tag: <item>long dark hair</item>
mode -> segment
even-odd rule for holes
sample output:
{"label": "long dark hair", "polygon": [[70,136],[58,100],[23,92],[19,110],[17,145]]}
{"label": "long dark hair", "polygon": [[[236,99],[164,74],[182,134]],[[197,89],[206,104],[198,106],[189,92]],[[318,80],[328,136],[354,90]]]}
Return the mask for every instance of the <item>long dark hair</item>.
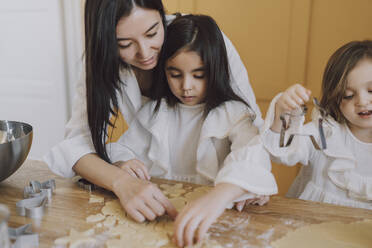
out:
{"label": "long dark hair", "polygon": [[157,102],[155,109],[155,113],[159,108],[162,98],[165,98],[167,102],[170,106],[174,106],[179,101],[172,93],[168,84],[165,72],[165,67],[166,61],[182,49],[186,51],[194,51],[199,54],[205,67],[205,73],[207,80],[207,85],[205,103],[205,109],[204,114],[207,115],[209,111],[215,108],[225,101],[234,100],[243,102],[249,107],[248,103],[234,93],[230,85],[230,79],[227,52],[222,34],[217,24],[211,17],[203,15],[186,15],[184,16],[178,16],[172,23],[168,25],[162,52],[156,70],[156,78],[152,86],[152,91]]}
{"label": "long dark hair", "polygon": [[360,61],[367,58],[372,59],[372,40],[365,40],[363,41],[353,41],[346,44],[336,50],[327,63],[323,76],[322,89],[322,98],[320,104],[338,123],[346,123],[346,120],[339,108],[347,87],[347,77],[350,72],[357,64]]}
{"label": "long dark hair", "polygon": [[164,28],[166,28],[165,17],[163,5],[161,0],[86,0],[85,7],[85,57],[87,110],[88,121],[93,143],[96,151],[100,158],[108,162],[110,162],[106,149],[105,141],[108,136],[107,131],[108,125],[113,126],[109,119],[111,114],[117,117],[118,105],[117,92],[120,92],[121,84],[125,83],[120,80],[120,70],[124,68],[129,69],[130,65],[126,64],[120,59],[116,34],[116,27],[119,20],[123,17],[129,16],[132,10],[135,6],[147,9],[153,9],[159,11],[163,21]]}

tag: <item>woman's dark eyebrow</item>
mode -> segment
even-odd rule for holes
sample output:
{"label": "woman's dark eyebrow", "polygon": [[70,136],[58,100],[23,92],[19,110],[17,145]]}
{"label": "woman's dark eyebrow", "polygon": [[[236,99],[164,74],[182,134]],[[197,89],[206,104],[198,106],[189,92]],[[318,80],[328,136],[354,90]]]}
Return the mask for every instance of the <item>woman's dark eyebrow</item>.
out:
{"label": "woman's dark eyebrow", "polygon": [[[147,30],[146,31],[145,33],[147,33],[157,26],[159,23],[160,22],[157,22],[154,24]],[[132,39],[129,38],[117,38],[117,41],[130,40]]]}
{"label": "woman's dark eyebrow", "polygon": [[205,71],[205,66],[203,66],[198,68],[197,68],[191,71],[194,72]]}
{"label": "woman's dark eyebrow", "polygon": [[159,23],[160,22],[157,22],[149,28],[145,33],[147,33],[157,26]]}
{"label": "woman's dark eyebrow", "polygon": [[178,68],[171,66],[167,67],[166,66],[166,70],[171,70],[180,71]]}

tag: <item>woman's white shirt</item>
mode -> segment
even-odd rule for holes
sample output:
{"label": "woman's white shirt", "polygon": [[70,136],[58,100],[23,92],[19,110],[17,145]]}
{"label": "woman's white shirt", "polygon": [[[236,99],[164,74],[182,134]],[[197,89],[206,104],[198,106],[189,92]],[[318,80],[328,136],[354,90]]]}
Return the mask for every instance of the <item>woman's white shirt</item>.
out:
{"label": "woman's white shirt", "polygon": [[[45,155],[43,159],[54,173],[64,177],[72,177],[76,175],[72,168],[78,160],[86,154],[95,153],[95,148],[94,148],[88,124],[86,100],[86,87],[83,79],[77,86],[77,92],[74,101],[72,116],[66,126],[65,138],[62,142],[55,146]],[[133,120],[137,112],[142,106],[145,101],[146,103],[146,98],[142,97],[137,80],[134,74],[131,70],[122,70],[120,74],[121,79],[124,83],[122,85],[121,94],[117,91],[118,104],[119,104],[118,108],[124,117],[126,122],[129,123]]]}
{"label": "woman's white shirt", "polygon": [[[53,147],[43,158],[53,172],[64,177],[72,177],[76,175],[72,168],[79,159],[85,155],[91,153],[96,153],[92,141],[87,119],[86,90],[84,78],[78,82],[72,110],[72,116],[66,126],[65,139],[60,143]],[[231,80],[231,86],[236,94],[248,102],[256,114],[254,125],[258,127],[263,123],[260,110],[256,102],[255,96],[249,81],[247,72],[235,48],[229,39],[224,34],[224,39],[228,56],[229,65]],[[140,109],[144,102],[136,79],[133,72],[130,70],[121,70],[121,81],[125,83],[122,86],[122,94],[117,93],[119,109],[128,124],[131,123],[136,112]],[[176,17],[171,15],[166,17],[169,22]]]}

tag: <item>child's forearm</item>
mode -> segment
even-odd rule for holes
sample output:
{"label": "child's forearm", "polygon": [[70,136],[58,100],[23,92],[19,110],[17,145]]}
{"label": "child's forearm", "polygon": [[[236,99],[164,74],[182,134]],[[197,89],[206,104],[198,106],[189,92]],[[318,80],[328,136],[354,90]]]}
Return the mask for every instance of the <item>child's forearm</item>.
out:
{"label": "child's forearm", "polygon": [[220,196],[218,197],[224,198],[227,202],[231,202],[238,198],[247,193],[247,191],[236,185],[228,183],[220,183],[219,185],[218,183],[210,193],[213,194],[217,194]]}

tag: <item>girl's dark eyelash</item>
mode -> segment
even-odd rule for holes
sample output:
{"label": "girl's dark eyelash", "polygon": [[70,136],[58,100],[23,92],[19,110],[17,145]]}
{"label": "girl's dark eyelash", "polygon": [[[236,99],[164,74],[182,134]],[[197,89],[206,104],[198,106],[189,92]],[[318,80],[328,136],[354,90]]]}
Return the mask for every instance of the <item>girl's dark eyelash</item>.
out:
{"label": "girl's dark eyelash", "polygon": [[157,33],[156,31],[155,33],[149,34],[147,34],[147,37],[154,37]]}
{"label": "girl's dark eyelash", "polygon": [[131,43],[127,45],[120,45],[119,43],[119,47],[122,48],[126,48],[130,47]]}
{"label": "girl's dark eyelash", "polygon": [[343,99],[350,99],[354,96],[352,95],[348,95],[350,96],[344,96]]}
{"label": "girl's dark eyelash", "polygon": [[177,78],[181,76],[180,74],[171,74],[169,75],[173,78]]}

